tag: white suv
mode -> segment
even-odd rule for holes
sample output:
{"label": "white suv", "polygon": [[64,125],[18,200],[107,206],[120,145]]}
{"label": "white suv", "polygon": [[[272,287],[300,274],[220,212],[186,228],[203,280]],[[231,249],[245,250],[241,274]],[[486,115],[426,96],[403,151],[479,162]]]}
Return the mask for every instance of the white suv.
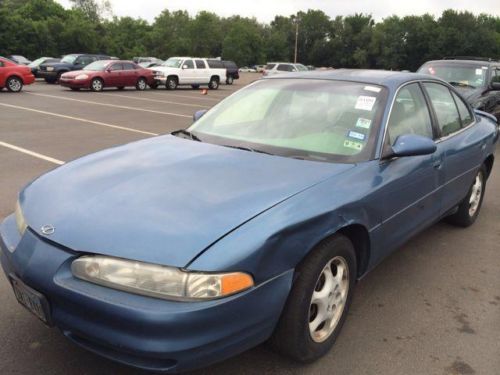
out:
{"label": "white suv", "polygon": [[308,71],[307,67],[301,64],[297,63],[274,62],[268,62],[264,69],[263,75],[267,75],[285,73],[304,71]]}
{"label": "white suv", "polygon": [[155,88],[161,85],[165,85],[167,89],[172,90],[176,89],[178,85],[190,85],[194,88],[199,88],[200,85],[207,85],[211,89],[217,89],[220,82],[226,79],[226,69],[214,68],[210,68],[205,58],[181,57],[171,57],[162,64],[149,69],[153,70],[155,83],[150,87]]}

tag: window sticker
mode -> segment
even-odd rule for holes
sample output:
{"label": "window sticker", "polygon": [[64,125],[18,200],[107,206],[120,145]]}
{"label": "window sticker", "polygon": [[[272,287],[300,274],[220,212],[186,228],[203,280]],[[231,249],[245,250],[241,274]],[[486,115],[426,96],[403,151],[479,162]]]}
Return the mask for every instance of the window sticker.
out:
{"label": "window sticker", "polygon": [[363,118],[358,118],[358,119],[355,126],[361,128],[365,129],[369,129],[371,125],[371,120]]}
{"label": "window sticker", "polygon": [[482,75],[483,72],[482,69],[479,68],[475,70],[475,74],[478,75]]}
{"label": "window sticker", "polygon": [[360,151],[362,150],[363,146],[363,144],[359,142],[347,140],[345,140],[343,145],[345,146],[343,147],[354,149]]}
{"label": "window sticker", "polygon": [[483,70],[487,70],[489,68],[487,66],[483,66],[482,68]]}
{"label": "window sticker", "polygon": [[354,131],[353,132],[352,130],[348,132],[347,136],[351,138],[359,140],[364,141],[366,137],[365,134]]}
{"label": "window sticker", "polygon": [[381,91],[381,88],[373,86],[366,86],[365,85],[364,90],[371,91],[377,93]]}
{"label": "window sticker", "polygon": [[367,96],[362,95],[358,97],[355,107],[355,109],[370,111],[371,111],[375,103],[377,97]]}

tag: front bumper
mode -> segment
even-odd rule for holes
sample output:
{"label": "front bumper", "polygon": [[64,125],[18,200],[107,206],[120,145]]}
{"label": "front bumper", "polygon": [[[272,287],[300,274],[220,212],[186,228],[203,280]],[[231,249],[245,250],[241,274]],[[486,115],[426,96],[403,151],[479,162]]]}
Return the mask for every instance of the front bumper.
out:
{"label": "front bumper", "polygon": [[0,260],[5,273],[15,275],[30,287],[43,294],[49,300],[52,321],[68,338],[88,350],[118,362],[144,369],[167,372],[183,371],[205,366],[235,355],[265,341],[272,334],[291,287],[293,270],[289,271],[240,294],[223,299],[203,302],[178,302],[161,300],[132,294],[103,287],[74,278],[70,269],[71,262],[80,254],[47,241],[28,229],[20,239],[13,214],[0,227]]}

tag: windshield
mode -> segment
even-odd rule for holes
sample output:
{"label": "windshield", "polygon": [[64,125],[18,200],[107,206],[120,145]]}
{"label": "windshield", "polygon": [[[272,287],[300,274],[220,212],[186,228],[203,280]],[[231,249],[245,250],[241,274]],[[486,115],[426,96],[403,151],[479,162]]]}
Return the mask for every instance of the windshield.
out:
{"label": "windshield", "polygon": [[170,58],[160,65],[174,68],[179,68],[181,67],[182,59],[174,58]]}
{"label": "windshield", "polygon": [[486,75],[488,71],[488,67],[480,64],[466,63],[461,64],[440,62],[441,63],[428,63],[422,66],[419,70],[419,72],[436,76],[448,82],[453,85],[462,87],[475,88],[484,86],[486,81]]}
{"label": "windshield", "polygon": [[273,79],[259,81],[237,92],[216,106],[191,126],[189,130],[196,133],[203,141],[226,145],[245,147],[284,156],[328,161],[353,162],[369,159],[372,155],[378,126],[385,103],[386,90],[381,87],[359,83],[337,81],[294,79]]}
{"label": "windshield", "polygon": [[67,55],[63,57],[61,61],[62,63],[73,64],[77,57],[77,55]]}
{"label": "windshield", "polygon": [[308,68],[301,64],[296,64],[294,65],[298,71],[308,71]]}
{"label": "windshield", "polygon": [[39,58],[35,60],[29,64],[27,65],[30,67],[37,67],[45,61],[47,59],[44,57],[40,58]]}
{"label": "windshield", "polygon": [[84,67],[83,70],[88,71],[104,71],[109,64],[111,62],[104,60],[99,60],[101,61],[96,61]]}

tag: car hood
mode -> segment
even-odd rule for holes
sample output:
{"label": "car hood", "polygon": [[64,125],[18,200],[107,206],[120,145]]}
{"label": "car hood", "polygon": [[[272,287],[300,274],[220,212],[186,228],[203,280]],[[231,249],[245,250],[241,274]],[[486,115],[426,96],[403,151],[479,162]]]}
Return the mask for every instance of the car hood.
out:
{"label": "car hood", "polygon": [[20,201],[27,224],[41,236],[41,226],[52,225],[56,230],[46,238],[72,250],[113,256],[180,267],[185,266],[203,250],[231,231],[257,215],[297,193],[332,176],[349,169],[353,165],[307,161],[267,155],[183,139],[168,135],[149,139],[99,152],[64,165],[40,177],[25,188],[20,195]]}
{"label": "car hood", "polygon": [[90,76],[96,72],[90,71],[79,70],[77,71],[73,71],[64,73],[63,76],[65,78],[74,78],[78,76],[78,75],[85,74],[89,76]]}

